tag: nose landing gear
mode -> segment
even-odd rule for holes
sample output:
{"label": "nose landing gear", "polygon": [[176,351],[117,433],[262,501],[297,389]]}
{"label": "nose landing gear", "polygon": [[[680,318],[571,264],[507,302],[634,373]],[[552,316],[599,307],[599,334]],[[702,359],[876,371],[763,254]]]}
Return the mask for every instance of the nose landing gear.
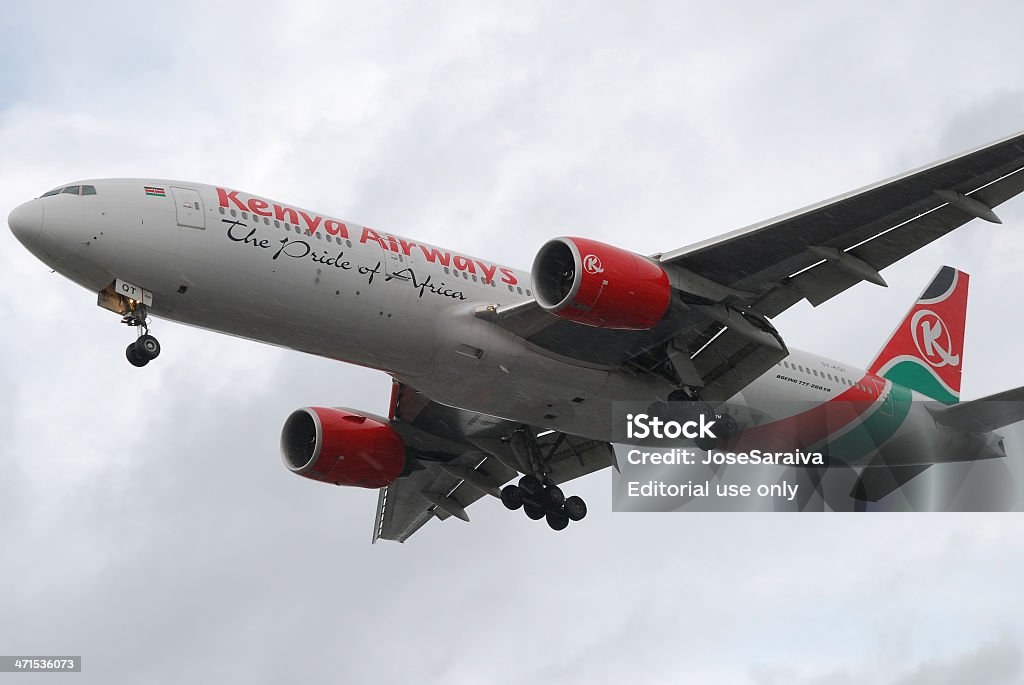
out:
{"label": "nose landing gear", "polygon": [[159,341],[149,333],[148,324],[148,318],[145,307],[142,305],[138,305],[123,316],[122,323],[138,329],[139,333],[137,340],[126,348],[126,357],[130,364],[136,367],[142,367],[146,365],[160,354],[161,348]]}

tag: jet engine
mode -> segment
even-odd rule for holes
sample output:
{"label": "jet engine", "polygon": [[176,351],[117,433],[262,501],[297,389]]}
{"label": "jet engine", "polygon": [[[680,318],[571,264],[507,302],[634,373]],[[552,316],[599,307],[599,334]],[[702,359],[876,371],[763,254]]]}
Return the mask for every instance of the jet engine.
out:
{"label": "jet engine", "polygon": [[532,274],[534,294],[541,307],[557,316],[595,327],[628,330],[646,330],[656,325],[667,312],[672,294],[668,276],[659,265],[637,254],[595,241],[572,237],[561,237],[549,241],[540,249],[533,263]]}
{"label": "jet engine", "polygon": [[406,448],[400,435],[387,423],[340,408],[307,407],[294,411],[285,422],[281,437],[281,451],[285,464],[292,472],[305,477],[328,483],[369,488],[379,488],[391,484],[400,476],[406,464]]}

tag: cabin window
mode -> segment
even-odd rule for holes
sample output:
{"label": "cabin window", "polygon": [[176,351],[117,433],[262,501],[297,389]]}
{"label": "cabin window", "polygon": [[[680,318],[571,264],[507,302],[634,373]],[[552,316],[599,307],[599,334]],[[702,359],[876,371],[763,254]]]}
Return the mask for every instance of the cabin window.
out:
{"label": "cabin window", "polygon": [[518,294],[522,295],[523,294],[523,290],[521,287],[517,287]]}
{"label": "cabin window", "polygon": [[275,227],[280,228],[280,221],[275,219],[274,222]]}
{"label": "cabin window", "polygon": [[447,267],[443,267],[444,273],[446,274],[450,274],[450,271],[448,267],[446,266]]}

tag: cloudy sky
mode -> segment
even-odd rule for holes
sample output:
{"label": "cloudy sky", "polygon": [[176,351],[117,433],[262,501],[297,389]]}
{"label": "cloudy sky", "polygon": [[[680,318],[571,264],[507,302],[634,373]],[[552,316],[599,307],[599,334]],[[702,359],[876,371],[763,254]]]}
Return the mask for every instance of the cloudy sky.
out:
{"label": "cloudy sky", "polygon": [[[406,544],[369,544],[376,492],[326,487],[288,474],[277,453],[278,429],[291,410],[309,404],[348,405],[384,414],[390,389],[386,375],[167,323],[156,324],[164,354],[143,371],[125,363],[129,332],[87,292],[49,272],[5,231],[0,231],[0,654],[81,654],[83,674],[37,677],[81,682],[509,682],[540,678],[566,683],[704,681],[730,684],[1017,683],[1024,680],[1021,515],[612,514],[607,471],[578,482],[592,514],[560,535],[488,501],[471,509],[472,523],[434,521]],[[7,6],[0,21],[0,213],[71,179],[114,176],[168,177],[223,184],[523,267],[547,238],[572,231],[647,254],[678,247],[808,204],[1024,129],[1024,50],[1019,3],[908,2],[904,3],[627,3],[49,3]],[[938,266],[948,262],[973,274],[963,394],[969,398],[1024,384],[1018,299],[1024,253],[1024,199],[1001,208],[1004,226],[974,223],[886,271],[888,290],[864,284],[820,307],[799,306],[775,321],[790,345],[864,365]]]}

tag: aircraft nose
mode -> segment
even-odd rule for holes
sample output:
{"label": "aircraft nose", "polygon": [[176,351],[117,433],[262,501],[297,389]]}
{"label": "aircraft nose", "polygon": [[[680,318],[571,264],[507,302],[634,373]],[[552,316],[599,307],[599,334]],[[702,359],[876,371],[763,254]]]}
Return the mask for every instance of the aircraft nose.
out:
{"label": "aircraft nose", "polygon": [[27,246],[39,237],[43,222],[43,208],[40,199],[35,199],[18,206],[9,214],[8,223],[11,230],[18,240]]}

